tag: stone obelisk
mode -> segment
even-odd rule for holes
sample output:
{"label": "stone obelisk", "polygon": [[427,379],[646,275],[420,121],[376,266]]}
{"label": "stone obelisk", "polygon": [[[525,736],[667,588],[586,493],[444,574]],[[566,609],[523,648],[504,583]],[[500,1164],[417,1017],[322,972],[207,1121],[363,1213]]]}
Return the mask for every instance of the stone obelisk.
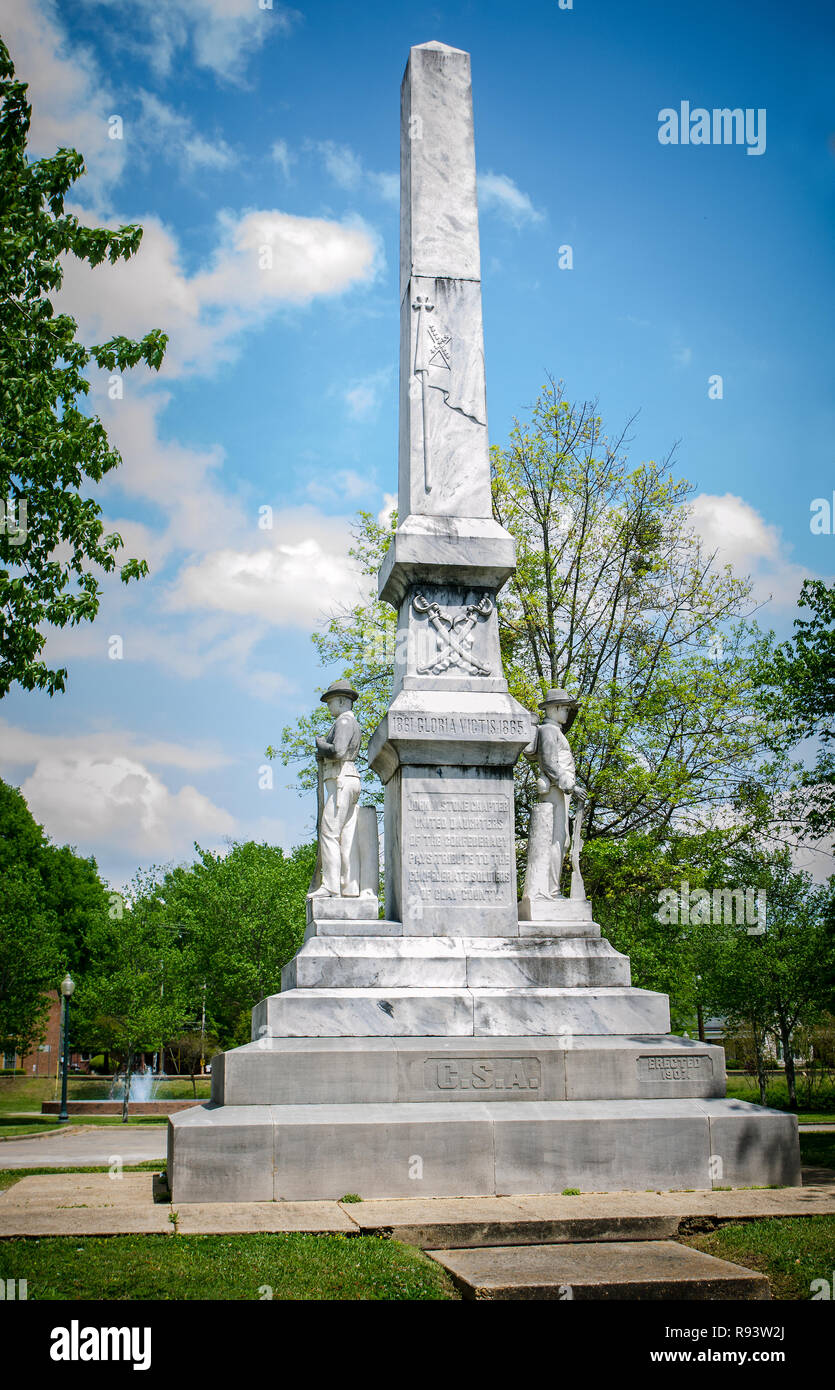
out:
{"label": "stone obelisk", "polygon": [[403,922],[403,935],[502,936],[517,932],[512,767],[531,737],[531,717],[508,692],[500,661],[496,594],[514,568],[514,541],[492,516],[485,388],[478,218],[469,54],[435,42],[412,48],[401,91],[400,398],[398,527],[379,575],[379,594],[399,612],[392,703],[370,742],[369,759],[385,784],[386,916]]}
{"label": "stone obelisk", "polygon": [[[356,799],[356,731],[343,706],[363,698],[341,681],[329,689],[336,725],[320,748],[329,798],[328,870],[308,898],[306,943],[282,971],[281,986],[252,1010],[252,1042],[212,1059],[212,1104],[175,1114],[169,1121],[168,1173],[173,1202],[302,1200],[358,1193],[364,1198],[559,1193],[568,1185],[586,1190],[680,1188],[800,1182],[796,1118],[726,1099],[723,1049],[670,1034],[667,996],[631,986],[629,960],[603,939],[586,898],[561,898],[558,882],[533,887],[517,911],[514,854],[513,767],[522,749],[534,754],[532,717],[510,696],[501,670],[496,596],[515,565],[513,542],[491,516],[469,55],[435,42],[412,48],[402,89],[401,348],[399,524],[380,574],[380,593],[399,613],[393,700],[370,742],[369,758],[385,784],[386,917],[377,913],[374,811],[363,807],[366,873],[353,874],[343,854]],[[547,744],[570,759],[552,729],[536,736],[541,767],[550,766]],[[555,689],[542,701],[547,713],[572,701]],[[555,816],[540,851],[553,857]]]}

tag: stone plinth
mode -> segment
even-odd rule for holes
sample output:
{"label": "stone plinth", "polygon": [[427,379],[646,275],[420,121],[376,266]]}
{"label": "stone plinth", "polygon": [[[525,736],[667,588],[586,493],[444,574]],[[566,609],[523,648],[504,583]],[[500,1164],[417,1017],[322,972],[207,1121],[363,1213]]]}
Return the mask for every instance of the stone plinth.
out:
{"label": "stone plinth", "polygon": [[212,1102],[216,1105],[433,1102],[467,1103],[478,1098],[512,1103],[517,1102],[595,1099],[637,1100],[723,1098],[725,1091],[724,1052],[717,1046],[674,1037],[563,1034],[536,1038],[457,1037],[265,1038],[221,1055],[212,1062]]}
{"label": "stone plinth", "polygon": [[173,1202],[339,1199],[348,1190],[365,1198],[487,1195],[558,1192],[570,1186],[585,1191],[664,1189],[800,1184],[796,1117],[739,1102],[722,1100],[537,1101],[516,1105],[474,1098],[469,1104],[401,1103],[249,1105],[193,1108],[169,1119],[169,1167]]}

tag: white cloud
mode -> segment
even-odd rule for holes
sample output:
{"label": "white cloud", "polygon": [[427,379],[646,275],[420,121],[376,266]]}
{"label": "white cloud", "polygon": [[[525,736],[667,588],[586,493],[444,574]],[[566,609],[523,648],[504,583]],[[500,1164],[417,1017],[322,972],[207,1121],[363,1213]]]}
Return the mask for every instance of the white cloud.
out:
{"label": "white cloud", "polygon": [[60,24],[58,7],[53,0],[3,0],[2,33],[14,61],[17,79],[28,83],[32,113],[29,147],[34,156],[54,153],[60,146],[76,148],[84,157],[90,172],[78,187],[100,197],[103,188],[121,178],[127,153],[127,140],[109,138],[108,118],[113,114],[125,116],[89,50],[77,46],[70,50]]}
{"label": "white cloud", "polygon": [[166,858],[185,852],[196,838],[234,833],[236,819],[189,784],[174,793],[141,762],[126,756],[94,758],[82,756],[47,756],[39,760],[20,788],[34,817],[57,842],[75,844],[83,853],[91,850],[132,850],[137,856],[162,855]]}
{"label": "white cloud", "polygon": [[85,0],[91,8],[109,8],[130,13],[134,23],[134,44],[159,75],[168,76],[186,52],[198,67],[209,69],[225,81],[242,82],[247,59],[273,36],[290,34],[302,17],[299,12],[275,0],[267,7],[262,7],[257,0]]}
{"label": "white cloud", "polygon": [[348,146],[331,141],[312,142],[312,147],[319,153],[329,176],[337,185],[347,191],[357,191],[364,187],[371,190],[384,201],[395,202],[399,201],[400,187],[399,175],[395,173],[367,171],[360,156]]}
{"label": "white cloud", "polygon": [[382,172],[376,173],[368,172],[366,177],[376,190],[379,197],[385,201],[393,203],[399,203],[400,193],[400,179],[399,174],[391,172]]}
{"label": "white cloud", "polygon": [[358,501],[366,496],[375,486],[373,478],[369,475],[363,476],[354,470],[346,469],[322,477],[313,479],[307,484],[306,493],[315,502],[328,503],[332,504],[335,500],[349,502]]}
{"label": "white cloud", "polygon": [[379,410],[383,395],[391,380],[391,368],[386,367],[350,383],[342,392],[351,418],[361,422],[375,418]]}
{"label": "white cloud", "polygon": [[479,204],[482,211],[493,211],[517,227],[530,223],[537,223],[543,221],[544,214],[536,209],[528,195],[518,188],[514,181],[508,176],[487,171],[479,174],[477,179]]}
{"label": "white cloud", "polygon": [[[357,217],[341,222],[296,216],[273,209],[235,214],[227,211],[218,214],[215,246],[204,268],[189,276],[182,268],[180,248],[173,232],[154,216],[141,218],[145,233],[138,253],[128,261],[94,268],[73,259],[68,260],[58,305],[78,320],[83,340],[100,342],[117,333],[138,337],[159,326],[171,336],[161,375],[174,376],[189,372],[207,372],[235,356],[239,332],[263,321],[286,304],[305,305],[318,296],[336,295],[374,278],[383,257],[378,235]],[[108,225],[119,226],[119,218],[108,220]]]}
{"label": "white cloud", "polygon": [[181,165],[187,170],[220,170],[228,168],[235,160],[235,153],[222,137],[210,140],[196,130],[192,121],[163,102],[155,95],[144,90],[138,92],[141,108],[141,116],[138,129],[143,142],[159,151],[172,162]]}
{"label": "white cloud", "polygon": [[396,494],[392,493],[384,493],[384,504],[377,516],[377,521],[378,525],[386,527],[390,526],[393,513],[397,510],[398,504],[398,498]]}
{"label": "white cloud", "polygon": [[263,533],[271,539],[256,549],[221,548],[184,567],[168,594],[168,606],[172,611],[214,610],[261,618],[268,625],[309,629],[334,609],[351,602],[365,590],[348,551],[351,543],[348,520],[345,516],[325,517],[308,506],[275,513],[273,531]]}
{"label": "white cloud", "polygon": [[771,599],[779,607],[791,607],[795,604],[803,579],[811,576],[811,571],[791,560],[790,547],[783,538],[779,527],[766,521],[756,509],[740,497],[729,493],[722,495],[699,494],[688,506],[694,527],[711,551],[715,550],[720,564],[731,564],[740,575],[750,575],[754,583],[754,597],[760,601]]}
{"label": "white cloud", "polygon": [[687,345],[673,350],[673,361],[677,366],[686,367],[692,365],[693,355],[693,349]]}
{"label": "white cloud", "polygon": [[218,748],[210,746],[189,746],[165,740],[149,739],[126,730],[106,730],[94,733],[58,734],[27,730],[0,717],[0,763],[5,769],[22,766],[45,759],[54,760],[109,761],[119,756],[194,772],[214,769],[231,764],[234,760]]}
{"label": "white cloud", "polygon": [[289,179],[292,165],[296,160],[296,156],[292,153],[286,140],[282,139],[277,139],[273,144],[270,151],[271,157],[280,167],[285,177]]}

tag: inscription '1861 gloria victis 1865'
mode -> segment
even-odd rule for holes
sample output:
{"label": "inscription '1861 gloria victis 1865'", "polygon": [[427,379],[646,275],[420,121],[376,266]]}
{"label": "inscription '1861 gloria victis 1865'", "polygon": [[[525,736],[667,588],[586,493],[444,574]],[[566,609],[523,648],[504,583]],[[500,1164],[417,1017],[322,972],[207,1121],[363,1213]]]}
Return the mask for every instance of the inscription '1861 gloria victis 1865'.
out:
{"label": "inscription '1861 gloria victis 1865'", "polygon": [[[178,1113],[169,1122],[169,1178],[175,1203],[211,1201],[460,1195],[725,1186],[800,1182],[796,1118],[726,1099],[722,1048],[670,1035],[667,997],[631,986],[629,960],[603,939],[584,891],[580,860],[584,789],[578,786],[568,732],[579,700],[562,688],[542,692],[541,719],[512,698],[502,671],[497,608],[501,587],[514,571],[514,542],[491,515],[470,55],[434,41],[411,49],[401,92],[400,379],[399,524],[379,575],[379,593],[397,612],[396,662],[389,710],[370,738],[367,758],[384,785],[385,907],[378,913],[377,814],[361,802],[357,769],[363,698],[342,682],[324,693],[335,723],[318,748],[320,857],[308,900],[305,944],[282,973],[281,988],[253,1009],[252,1042],[213,1059],[212,1104]],[[531,818],[527,875],[521,902],[516,895],[514,766],[523,752],[538,769],[538,799]]]}

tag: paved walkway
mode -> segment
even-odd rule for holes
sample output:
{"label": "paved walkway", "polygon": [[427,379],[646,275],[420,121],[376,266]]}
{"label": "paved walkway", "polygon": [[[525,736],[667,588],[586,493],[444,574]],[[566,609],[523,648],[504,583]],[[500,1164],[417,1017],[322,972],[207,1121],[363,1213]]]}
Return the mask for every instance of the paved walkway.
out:
{"label": "paved walkway", "polygon": [[561,1242],[670,1240],[698,1225],[699,1230],[724,1222],[762,1217],[835,1214],[835,1182],[815,1187],[682,1193],[607,1193],[576,1196],[516,1196],[499,1198],[397,1199],[344,1204],[337,1201],[183,1204],[174,1213],[167,1203],[153,1203],[153,1176],[150,1172],[112,1177],[108,1174],[53,1174],[23,1178],[0,1196],[0,1236],[107,1235],[141,1232],[217,1233],[301,1231],[379,1235],[435,1250]]}
{"label": "paved walkway", "polygon": [[166,1156],[167,1126],[146,1127],[124,1126],[79,1126],[66,1130],[4,1141],[0,1146],[0,1168],[61,1167],[80,1167],[110,1164],[116,1155],[126,1164],[162,1159]]}

